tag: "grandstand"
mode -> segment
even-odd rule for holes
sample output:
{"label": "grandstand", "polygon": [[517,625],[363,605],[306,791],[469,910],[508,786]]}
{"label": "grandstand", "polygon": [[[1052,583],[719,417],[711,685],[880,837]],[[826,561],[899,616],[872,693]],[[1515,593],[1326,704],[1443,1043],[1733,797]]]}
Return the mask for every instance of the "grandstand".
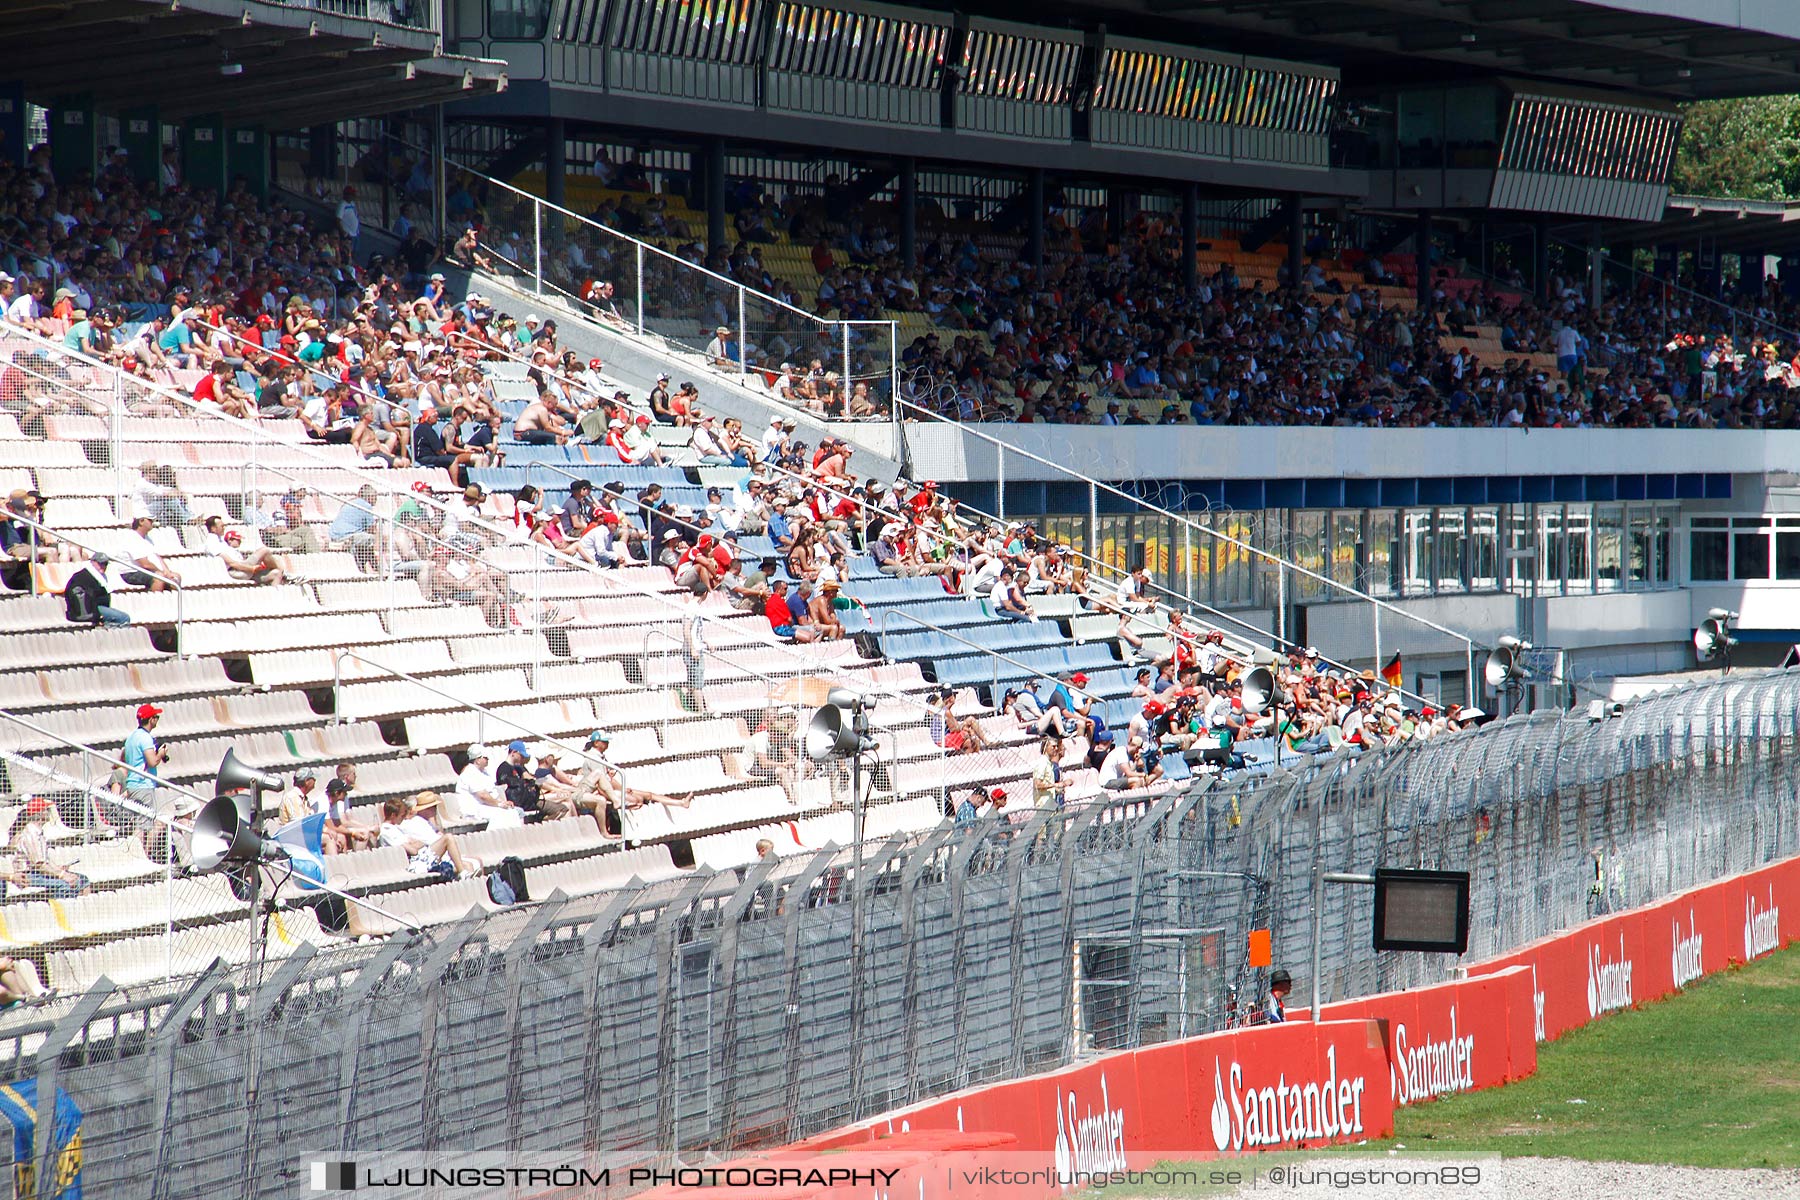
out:
{"label": "grandstand", "polygon": [[[1547,0],[1520,14],[1447,3],[1158,5],[1159,16],[1068,3],[1057,28],[976,12],[761,0],[741,5],[77,2],[59,23],[0,7],[20,67],[1,87],[0,232],[0,958],[0,1076],[84,1109],[89,1187],[121,1187],[151,1162],[162,1194],[286,1194],[300,1147],[584,1151],[635,1162],[783,1144],[974,1085],[1232,1025],[1267,976],[1242,950],[1259,929],[1333,1001],[1442,980],[1445,962],[1374,958],[1351,907],[1310,931],[1313,873],[1397,862],[1472,870],[1479,912],[1471,962],[1792,855],[1793,677],[1740,674],[1611,711],[1617,676],[1689,667],[1702,613],[1731,609],[1739,666],[1774,666],[1799,638],[1782,586],[1799,572],[1790,497],[1800,312],[1767,261],[1787,248],[1777,211],[1737,229],[1704,203],[1712,245],[1665,253],[1691,227],[1667,184],[1680,100],[1789,88],[1797,28],[1778,13],[1727,24],[1634,4]],[[317,859],[316,878],[281,860],[220,872],[195,846],[227,754],[285,784],[258,792],[257,832]],[[866,700],[872,746],[852,766],[808,754],[807,723],[843,689]],[[1538,643],[1519,686],[1480,687],[1486,650],[1513,633]],[[42,1123],[30,1151],[42,1171],[68,1147]]]}

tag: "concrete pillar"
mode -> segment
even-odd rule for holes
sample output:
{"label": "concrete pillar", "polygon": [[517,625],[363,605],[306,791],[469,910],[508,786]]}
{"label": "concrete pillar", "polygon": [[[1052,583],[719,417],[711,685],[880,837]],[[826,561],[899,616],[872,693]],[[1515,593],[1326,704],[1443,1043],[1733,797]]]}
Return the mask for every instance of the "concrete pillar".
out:
{"label": "concrete pillar", "polygon": [[52,167],[58,181],[65,183],[81,172],[94,172],[97,164],[97,120],[90,96],[70,96],[56,99],[52,104],[49,119]]}
{"label": "concrete pillar", "polygon": [[1199,189],[1196,183],[1190,182],[1185,185],[1182,200],[1181,248],[1182,262],[1182,280],[1184,289],[1191,294],[1198,289],[1198,275],[1197,258]]}
{"label": "concrete pillar", "polygon": [[899,247],[904,266],[909,270],[917,266],[917,171],[916,158],[904,157],[900,164],[898,188],[899,223]]}
{"label": "concrete pillar", "polygon": [[155,106],[141,106],[128,109],[120,113],[120,145],[126,152],[126,165],[131,177],[141,183],[154,183],[158,173],[161,151],[161,123]]}
{"label": "concrete pillar", "polygon": [[19,164],[23,163],[30,148],[27,144],[26,101],[23,85],[15,82],[0,82],[0,158]]}
{"label": "concrete pillar", "polygon": [[726,193],[726,143],[722,137],[709,138],[706,144],[705,190],[709,249],[726,243],[725,201]]}
{"label": "concrete pillar", "polygon": [[547,144],[545,159],[546,185],[546,199],[553,204],[566,207],[566,179],[567,171],[566,148],[566,126],[563,118],[553,117],[547,120],[545,129]]}
{"label": "concrete pillar", "polygon": [[1287,236],[1287,261],[1290,286],[1298,288],[1302,278],[1303,270],[1304,236],[1302,197],[1298,192],[1290,193],[1285,201],[1288,215]]}
{"label": "concrete pillar", "polygon": [[183,125],[181,146],[182,164],[182,181],[192,188],[224,190],[228,182],[224,120],[220,114],[212,113],[192,117]]}
{"label": "concrete pillar", "polygon": [[1430,262],[1433,224],[1433,213],[1429,210],[1422,210],[1418,213],[1415,236],[1416,297],[1418,306],[1422,309],[1428,307],[1432,294],[1432,271]]}
{"label": "concrete pillar", "polygon": [[1028,172],[1027,257],[1028,262],[1035,270],[1041,270],[1044,259],[1045,214],[1046,202],[1044,169],[1034,166]]}

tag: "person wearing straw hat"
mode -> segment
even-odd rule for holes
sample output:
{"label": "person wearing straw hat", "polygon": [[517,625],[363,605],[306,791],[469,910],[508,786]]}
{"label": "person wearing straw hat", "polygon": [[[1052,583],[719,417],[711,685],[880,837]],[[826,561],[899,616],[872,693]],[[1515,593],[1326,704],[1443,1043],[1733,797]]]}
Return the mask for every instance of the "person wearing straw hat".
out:
{"label": "person wearing straw hat", "polygon": [[465,877],[480,873],[482,866],[480,859],[462,853],[455,837],[440,830],[435,823],[440,798],[435,792],[425,791],[412,798],[398,797],[383,802],[379,840],[381,845],[398,847],[408,855],[408,871],[414,874],[433,874],[445,879]]}

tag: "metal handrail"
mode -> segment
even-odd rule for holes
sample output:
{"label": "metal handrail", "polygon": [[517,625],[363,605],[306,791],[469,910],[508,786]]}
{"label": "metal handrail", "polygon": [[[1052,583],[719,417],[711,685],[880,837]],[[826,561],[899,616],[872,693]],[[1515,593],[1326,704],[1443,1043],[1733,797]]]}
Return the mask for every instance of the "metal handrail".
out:
{"label": "metal handrail", "polygon": [[[637,258],[639,292],[636,322],[640,336],[645,334],[642,297],[643,257],[646,252],[668,260],[685,270],[694,271],[738,292],[739,358],[740,375],[747,373],[745,326],[745,297],[754,296],[759,302],[784,310],[820,328],[842,325],[847,358],[850,326],[854,325],[887,326],[891,348],[897,344],[898,323],[890,320],[823,320],[815,314],[675,255],[650,242],[625,234],[508,183],[464,166],[458,167],[477,179],[499,187],[534,206],[533,232],[536,264],[530,273],[541,294],[545,281],[541,267],[543,238],[542,219],[538,214],[539,206],[634,246]],[[514,263],[504,255],[497,256],[525,274],[524,264]],[[849,389],[851,374],[846,360],[843,385]],[[485,248],[498,254],[491,245],[483,243]],[[891,360],[898,354],[896,349],[889,354]]]}
{"label": "metal handrail", "polygon": [[[131,569],[144,573],[170,586],[176,592],[176,622],[179,659],[191,657],[185,649],[185,587],[179,579],[141,566],[134,561]],[[8,510],[8,519],[23,523],[35,531],[45,533],[59,540],[89,551],[91,558],[94,553],[104,553],[111,560],[111,552],[60,532],[24,515]]]}
{"label": "metal handrail", "polygon": [[[1369,604],[1379,613],[1384,611],[1465,643],[1471,680],[1473,676],[1475,638],[1399,607],[1363,591],[1273,554],[1239,538],[1194,522],[1187,517],[1134,496],[1117,487],[1076,471],[994,437],[969,424],[948,421],[920,405],[902,399],[899,404],[932,420],[955,425],[964,432],[996,447],[1000,466],[998,486],[1003,499],[1005,454],[1012,453],[1088,484],[1091,490],[1105,492],[1227,545],[1323,584],[1328,588]],[[1375,621],[1375,659],[1380,659],[1379,619]]]}
{"label": "metal handrail", "polygon": [[[661,592],[633,586],[601,573],[600,568],[562,550],[546,546],[543,553],[552,561],[610,579],[613,587],[638,599],[649,600],[679,615],[683,619],[697,615],[712,624],[721,621],[717,615],[679,603]],[[215,413],[207,417],[251,434],[250,448],[268,443],[309,456],[317,455],[310,443],[277,442],[252,421]],[[345,473],[364,483],[392,491],[393,484],[380,473],[362,465],[320,460],[319,467]],[[52,350],[54,354],[118,375],[117,369],[87,354],[52,344],[37,335],[14,330],[23,338]],[[195,406],[191,398],[163,384],[134,379],[134,383],[174,404],[192,410]],[[508,530],[482,516],[469,517],[459,516],[458,520],[506,539]],[[865,690],[906,704],[913,701],[897,690],[876,685],[872,680]],[[417,492],[407,497],[438,512],[448,512],[446,504],[429,494]],[[283,469],[263,464],[256,468],[283,475]],[[308,483],[322,495],[337,495]]]}
{"label": "metal handrail", "polygon": [[[1195,609],[1248,631],[1257,639],[1264,639],[1290,650],[1299,648],[1299,644],[1271,631],[1265,631],[1242,619],[1185,596],[1151,580],[1150,587],[1170,599],[1164,603],[1172,609],[1180,602],[1191,615]],[[773,463],[762,463],[770,470],[813,487],[821,487],[831,495],[850,500],[860,510],[886,516],[885,511],[835,486],[812,479]],[[1123,613],[1134,626],[1159,636],[1167,634],[1167,629],[1150,623],[1141,613]],[[1120,574],[1126,574],[1111,564],[1069,547],[1068,553],[1095,567]],[[1003,520],[970,504],[959,502],[959,509],[973,513],[979,519],[997,524],[1005,524]],[[1348,664],[1320,655],[1320,661],[1329,666],[1354,674],[1354,670]],[[1401,687],[1389,688],[1424,703],[1431,703],[1430,698]],[[1104,600],[1089,593],[1081,593],[1083,598],[1106,604]]]}
{"label": "metal handrail", "polygon": [[[332,689],[334,711],[329,723],[333,725],[343,724],[344,720],[339,711],[339,701],[343,684],[342,665],[346,658],[353,659],[411,683],[458,706],[476,712],[484,722],[490,717],[503,726],[559,748],[578,758],[596,761],[624,775],[623,768],[603,757],[573,746],[557,737],[514,720],[484,705],[463,699],[408,672],[377,661],[357,651],[342,649],[334,653]],[[485,743],[485,723],[478,726],[478,742]]]}

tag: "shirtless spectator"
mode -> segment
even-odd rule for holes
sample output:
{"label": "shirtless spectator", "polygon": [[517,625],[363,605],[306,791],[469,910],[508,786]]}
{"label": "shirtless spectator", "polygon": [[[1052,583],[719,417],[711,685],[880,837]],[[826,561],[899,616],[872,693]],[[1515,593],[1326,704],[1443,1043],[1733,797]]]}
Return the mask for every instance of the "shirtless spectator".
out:
{"label": "shirtless spectator", "polygon": [[540,388],[536,397],[522,412],[514,423],[513,430],[515,439],[529,445],[566,445],[571,435],[571,429],[558,412],[555,403],[546,390]]}

